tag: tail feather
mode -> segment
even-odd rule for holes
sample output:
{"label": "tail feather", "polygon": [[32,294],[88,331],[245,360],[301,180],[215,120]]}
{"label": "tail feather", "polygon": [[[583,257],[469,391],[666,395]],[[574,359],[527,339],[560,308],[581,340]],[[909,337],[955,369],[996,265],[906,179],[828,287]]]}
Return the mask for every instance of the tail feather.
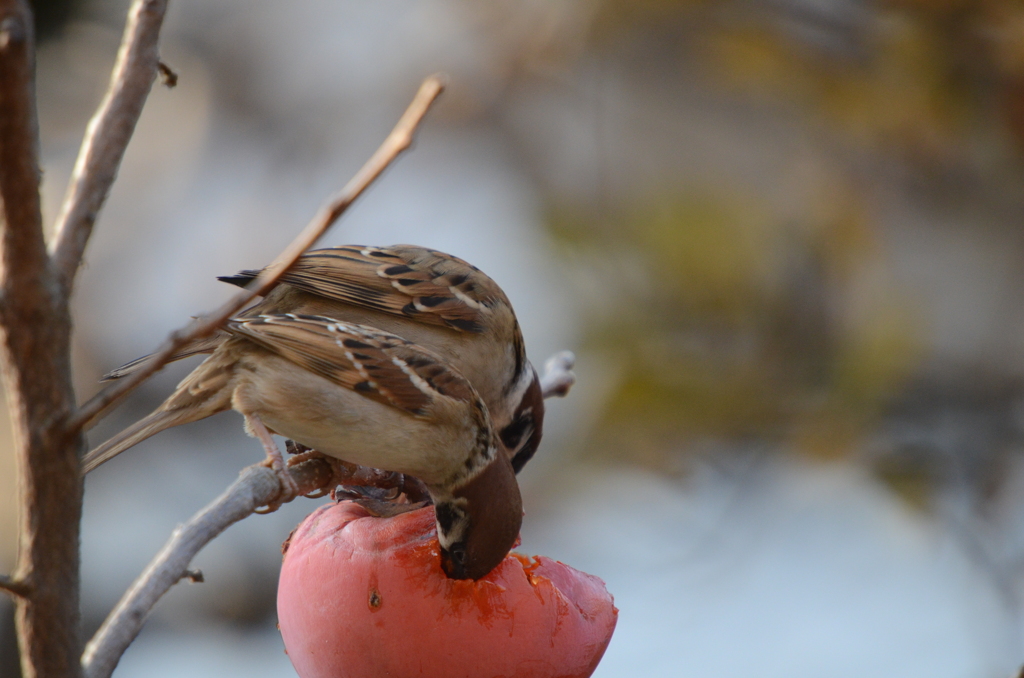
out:
{"label": "tail feather", "polygon": [[191,410],[185,409],[170,410],[157,410],[119,433],[92,450],[85,455],[82,462],[82,471],[83,475],[135,445],[168,428],[181,424],[188,423],[196,418]]}
{"label": "tail feather", "polygon": [[233,285],[244,288],[258,276],[261,271],[259,270],[242,270],[238,274],[230,276],[218,276],[218,280]]}
{"label": "tail feather", "polygon": [[[212,353],[227,337],[226,333],[220,331],[210,336],[196,341],[171,356],[168,362],[173,362],[196,355]],[[133,373],[148,362],[153,354],[149,354],[134,360],[115,369],[102,376],[100,381],[110,381],[122,378]]]}
{"label": "tail feather", "polygon": [[213,356],[207,359],[180,383],[174,393],[155,411],[105,442],[85,455],[82,465],[83,475],[136,444],[168,428],[200,420],[232,407],[232,400],[234,388],[236,356],[229,351],[215,351]]}

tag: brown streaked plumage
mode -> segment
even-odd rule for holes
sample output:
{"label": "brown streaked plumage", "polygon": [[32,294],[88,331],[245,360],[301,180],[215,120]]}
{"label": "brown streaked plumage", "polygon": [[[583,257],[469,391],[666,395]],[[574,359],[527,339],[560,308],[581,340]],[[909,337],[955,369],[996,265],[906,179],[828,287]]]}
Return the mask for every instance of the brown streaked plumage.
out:
{"label": "brown streaked plumage", "polygon": [[[517,473],[534,454],[542,436],[544,405],[536,372],[526,357],[522,334],[510,302],[499,286],[479,269],[452,255],[412,245],[377,247],[351,245],[311,251],[303,255],[265,298],[242,314],[244,318],[265,313],[289,313],[319,315],[380,328],[434,351],[466,377],[486,403],[496,430],[504,442]],[[174,359],[211,351],[228,338],[224,332],[185,348]],[[260,271],[249,270],[219,279],[245,287]],[[107,378],[123,377],[147,359],[143,357],[108,374]]]}
{"label": "brown streaked plumage", "polygon": [[260,437],[270,456],[277,451],[268,433],[277,433],[326,454],[352,463],[410,474],[424,481],[437,507],[438,531],[446,572],[454,578],[479,578],[491,570],[507,553],[518,534],[522,513],[520,495],[512,466],[492,428],[487,407],[470,383],[440,356],[402,337],[370,327],[324,317],[292,314],[265,314],[235,318],[225,327],[227,337],[155,412],[87,454],[82,465],[86,473],[133,445],[169,427],[198,420],[231,408],[243,414],[249,433]]}

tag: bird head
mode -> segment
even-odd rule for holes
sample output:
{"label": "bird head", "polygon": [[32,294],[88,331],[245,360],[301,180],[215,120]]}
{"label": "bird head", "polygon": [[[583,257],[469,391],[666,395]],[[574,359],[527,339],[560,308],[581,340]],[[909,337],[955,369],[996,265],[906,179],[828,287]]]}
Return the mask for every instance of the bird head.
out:
{"label": "bird head", "polygon": [[522,519],[522,505],[519,489],[512,466],[503,450],[498,450],[489,463],[467,481],[456,488],[449,497],[435,501],[437,529],[441,550],[441,565],[448,577],[454,579],[478,579],[486,575],[502,561],[514,545],[518,537]]}
{"label": "bird head", "polygon": [[525,465],[534,455],[541,441],[545,409],[544,400],[539,377],[535,370],[531,369],[532,379],[523,394],[509,424],[499,431],[499,436],[509,455],[514,472],[519,473]]}

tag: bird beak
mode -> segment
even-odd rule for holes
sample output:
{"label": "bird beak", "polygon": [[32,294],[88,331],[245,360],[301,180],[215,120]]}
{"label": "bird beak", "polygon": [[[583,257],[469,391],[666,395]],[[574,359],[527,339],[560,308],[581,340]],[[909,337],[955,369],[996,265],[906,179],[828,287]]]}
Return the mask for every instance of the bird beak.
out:
{"label": "bird beak", "polygon": [[441,566],[447,577],[451,579],[469,579],[464,564],[455,561],[447,550],[441,549]]}
{"label": "bird beak", "polygon": [[[450,550],[442,549],[442,567],[448,576],[455,579],[479,579],[501,564],[517,540],[522,520],[521,496],[513,469],[503,450],[499,449],[493,460],[468,482],[453,492],[454,498],[462,500],[468,522],[459,535],[459,541],[449,544]],[[439,521],[439,531],[443,528]]]}

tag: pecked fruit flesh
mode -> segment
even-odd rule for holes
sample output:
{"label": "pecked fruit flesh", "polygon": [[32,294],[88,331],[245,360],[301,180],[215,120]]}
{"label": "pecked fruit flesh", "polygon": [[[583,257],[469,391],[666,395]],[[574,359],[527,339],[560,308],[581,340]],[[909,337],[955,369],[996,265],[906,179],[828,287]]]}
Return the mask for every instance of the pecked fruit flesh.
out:
{"label": "pecked fruit flesh", "polygon": [[584,678],[591,675],[606,649],[617,621],[617,610],[602,580],[545,557],[529,558],[513,553],[481,580],[451,580],[442,572],[432,506],[387,518],[374,517],[355,503],[344,502],[323,507],[308,516],[287,541],[278,590],[279,625],[288,654],[300,678],[498,678]]}

